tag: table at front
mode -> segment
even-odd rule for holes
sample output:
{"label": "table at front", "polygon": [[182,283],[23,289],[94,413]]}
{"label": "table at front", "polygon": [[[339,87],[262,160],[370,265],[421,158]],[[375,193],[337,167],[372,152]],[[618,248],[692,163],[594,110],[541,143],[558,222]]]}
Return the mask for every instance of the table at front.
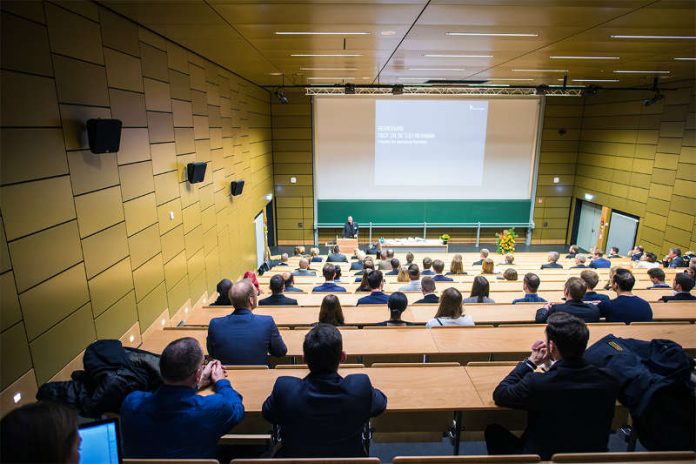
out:
{"label": "table at front", "polygon": [[448,245],[443,243],[439,240],[407,241],[409,240],[385,240],[381,246],[382,250],[391,249],[396,253],[405,253],[410,251],[415,254],[418,253],[448,253]]}

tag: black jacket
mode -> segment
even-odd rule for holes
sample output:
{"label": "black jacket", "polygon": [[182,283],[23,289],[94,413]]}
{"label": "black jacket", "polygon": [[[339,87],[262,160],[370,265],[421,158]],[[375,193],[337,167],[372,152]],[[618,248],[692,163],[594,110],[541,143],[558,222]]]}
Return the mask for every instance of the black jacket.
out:
{"label": "black jacket", "polygon": [[332,253],[327,256],[326,262],[328,263],[337,262],[348,262],[348,260],[345,255],[344,255],[340,253]]}
{"label": "black jacket", "polygon": [[349,270],[362,270],[363,268],[363,264],[361,261],[352,262]]}
{"label": "black jacket", "polygon": [[581,319],[587,322],[599,322],[600,316],[600,310],[596,305],[582,302],[571,301],[565,303],[552,305],[551,309],[540,308],[537,312],[535,318],[535,323],[545,323],[550,315],[556,312],[565,312]]}
{"label": "black jacket", "polygon": [[83,417],[98,418],[106,412],[119,413],[122,402],[128,394],[135,390],[154,391],[161,385],[159,369],[159,356],[145,351],[129,348],[124,348],[119,340],[98,340],[87,347],[84,356],[84,370],[74,371],[71,375],[72,381],[49,382],[42,385],[37,394],[37,400],[60,402],[78,410]]}
{"label": "black jacket", "polygon": [[422,299],[415,301],[414,305],[415,304],[434,304],[439,303],[439,297],[435,294],[426,294]]}
{"label": "black jacket", "polygon": [[265,305],[298,305],[297,300],[289,298],[282,294],[275,294],[267,297],[258,301],[258,305],[262,306]]}
{"label": "black jacket", "polygon": [[696,296],[689,294],[691,293],[683,292],[679,292],[672,296],[664,296],[660,298],[660,301],[664,302],[675,301],[692,301],[696,300]]}
{"label": "black jacket", "polygon": [[539,454],[543,460],[549,460],[554,453],[606,452],[619,384],[609,371],[595,367],[581,359],[571,361],[561,360],[557,362],[545,373],[535,373],[527,361],[520,362],[497,387],[492,396],[497,405],[528,411],[526,430],[522,436],[524,454]]}

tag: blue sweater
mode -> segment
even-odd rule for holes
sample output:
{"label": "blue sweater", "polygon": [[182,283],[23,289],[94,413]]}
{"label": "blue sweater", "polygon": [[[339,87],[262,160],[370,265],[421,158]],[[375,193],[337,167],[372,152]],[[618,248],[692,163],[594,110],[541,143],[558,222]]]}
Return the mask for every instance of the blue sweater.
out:
{"label": "blue sweater", "polygon": [[533,293],[535,294],[528,293],[522,298],[514,299],[511,304],[515,304],[525,302],[544,302],[548,301],[546,300],[537,295],[539,294]]}
{"label": "blue sweater", "polygon": [[629,296],[621,295],[610,301],[600,302],[598,306],[602,317],[605,317],[607,322],[623,322],[627,323],[636,322],[647,322],[652,321],[653,317],[652,311],[649,303],[637,296]]}

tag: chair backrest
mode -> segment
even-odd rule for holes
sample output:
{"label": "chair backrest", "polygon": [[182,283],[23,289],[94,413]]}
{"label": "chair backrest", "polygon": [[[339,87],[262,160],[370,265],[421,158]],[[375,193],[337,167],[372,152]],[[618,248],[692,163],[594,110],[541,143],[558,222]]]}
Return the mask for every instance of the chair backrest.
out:
{"label": "chair backrest", "polygon": [[656,462],[683,463],[693,463],[696,458],[696,452],[692,451],[661,451],[657,452],[620,452],[598,453],[566,453],[556,454],[552,456],[552,462],[557,463],[600,463],[623,462]]}
{"label": "chair backrest", "polygon": [[365,458],[303,458],[271,459],[233,459],[229,464],[309,464],[313,463],[328,464],[380,464],[379,458],[373,457],[367,457]]}
{"label": "chair backrest", "polygon": [[428,456],[396,457],[393,458],[393,464],[449,464],[498,463],[539,463],[541,460],[539,455],[483,455],[479,456]]}
{"label": "chair backrest", "polygon": [[214,459],[140,459],[135,458],[135,459],[122,459],[123,464],[220,464],[218,460]]}

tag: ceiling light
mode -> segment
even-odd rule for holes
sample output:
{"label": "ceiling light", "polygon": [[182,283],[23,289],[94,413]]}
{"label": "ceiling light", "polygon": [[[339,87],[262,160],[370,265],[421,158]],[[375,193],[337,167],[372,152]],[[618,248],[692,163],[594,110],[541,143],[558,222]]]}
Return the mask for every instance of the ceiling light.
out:
{"label": "ceiling light", "polygon": [[659,39],[657,40],[664,39],[696,39],[696,36],[688,36],[666,35],[610,35],[611,38],[616,39]]}
{"label": "ceiling light", "polygon": [[290,180],[289,178],[291,184],[296,184],[297,182],[297,178],[293,176],[294,177],[290,177]]}
{"label": "ceiling light", "polygon": [[280,72],[272,72],[274,73],[269,73],[270,76],[281,76],[284,74]]}
{"label": "ceiling light", "polygon": [[445,35],[452,36],[473,36],[496,37],[538,37],[538,33],[496,33],[474,32],[446,32]]}
{"label": "ceiling light", "polygon": [[489,78],[483,77],[480,79],[484,79],[488,81],[533,81],[536,79],[532,78]]}
{"label": "ceiling light", "polygon": [[301,67],[300,70],[307,71],[348,71],[357,70],[357,68],[353,67],[349,67],[327,68],[309,68]]}
{"label": "ceiling light", "polygon": [[559,59],[580,60],[618,60],[621,58],[617,56],[550,56],[549,59]]}
{"label": "ceiling light", "polygon": [[696,61],[696,57],[675,57],[674,60],[679,61]]}
{"label": "ceiling light", "polygon": [[424,57],[433,58],[493,58],[493,56],[491,55],[475,55],[453,54],[425,54]]}
{"label": "ceiling light", "polygon": [[567,73],[568,71],[569,70],[561,69],[514,69],[511,71],[516,72],[534,72],[553,73]]}
{"label": "ceiling light", "polygon": [[439,72],[442,71],[463,72],[466,70],[463,68],[408,68],[409,71],[435,71]]}
{"label": "ceiling light", "polygon": [[613,83],[620,82],[620,80],[616,79],[572,79],[572,82],[591,82],[598,83],[596,82],[603,83]]}
{"label": "ceiling light", "polygon": [[615,70],[612,72],[616,73],[623,74],[668,74],[672,71],[662,70]]}
{"label": "ceiling light", "polygon": [[13,395],[13,400],[14,404],[18,404],[22,399],[22,397],[21,392],[18,392]]}
{"label": "ceiling light", "polygon": [[396,32],[391,30],[386,30],[388,31],[382,31],[380,34],[383,36],[392,36],[396,34]]}
{"label": "ceiling light", "polygon": [[270,202],[271,200],[272,202],[273,197],[272,193],[268,193],[270,194],[266,194],[264,198],[265,198],[265,200]]}
{"label": "ceiling light", "polygon": [[292,54],[289,56],[294,57],[361,57],[364,55],[360,54],[342,54],[339,53],[335,54]]}
{"label": "ceiling light", "polygon": [[595,195],[589,193],[585,193],[584,196],[585,199],[589,201],[593,200],[595,197]]}
{"label": "ceiling light", "polygon": [[558,184],[560,182],[560,178],[558,177],[554,177],[553,179],[553,183],[556,184]]}
{"label": "ceiling light", "polygon": [[370,35],[370,32],[338,32],[334,31],[330,32],[306,32],[308,31],[302,32],[289,31],[287,32],[275,32],[276,35],[336,35],[340,36],[353,35]]}

